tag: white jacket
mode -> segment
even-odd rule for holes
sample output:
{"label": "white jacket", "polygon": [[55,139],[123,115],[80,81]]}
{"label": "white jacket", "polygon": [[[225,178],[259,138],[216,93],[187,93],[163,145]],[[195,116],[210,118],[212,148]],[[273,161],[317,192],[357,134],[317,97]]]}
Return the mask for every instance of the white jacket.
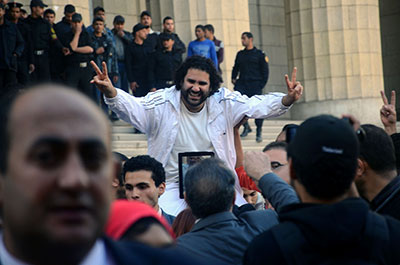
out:
{"label": "white jacket", "polygon": [[[148,154],[156,159],[166,166],[178,133],[179,120],[180,114],[181,92],[174,87],[158,90],[143,97],[137,98],[117,88],[117,96],[113,98],[105,98],[105,101],[111,109],[123,120],[131,124],[142,132],[146,133],[148,137]],[[218,91],[207,99],[206,104],[208,111],[208,119],[207,130],[217,157],[226,162],[229,167],[234,171],[236,160],[236,156],[233,133],[233,127],[245,116],[252,118],[267,118],[279,116],[285,113],[290,108],[281,104],[283,93],[271,93],[263,95],[257,95],[250,98],[237,92],[232,92],[225,88],[220,88]],[[236,179],[236,190],[242,195],[238,179]]]}

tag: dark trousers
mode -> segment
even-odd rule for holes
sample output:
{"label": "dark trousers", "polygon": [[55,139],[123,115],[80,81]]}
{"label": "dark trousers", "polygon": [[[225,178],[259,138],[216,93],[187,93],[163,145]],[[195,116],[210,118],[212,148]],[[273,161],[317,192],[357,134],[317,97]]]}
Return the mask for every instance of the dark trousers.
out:
{"label": "dark trousers", "polygon": [[114,85],[128,93],[129,93],[129,86],[127,76],[125,63],[121,62],[118,62],[118,66],[119,76],[118,82],[115,84]]}
{"label": "dark trousers", "polygon": [[41,55],[34,55],[34,60],[35,70],[31,75],[31,79],[33,83],[49,82],[51,79],[50,73],[50,69],[48,53],[45,53]]}
{"label": "dark trousers", "polygon": [[17,87],[17,83],[16,72],[11,70],[0,69],[0,98],[7,94],[8,92]]}
{"label": "dark trousers", "polygon": [[24,86],[25,86],[28,84],[29,80],[29,69],[28,62],[24,60],[25,61],[18,61],[18,65],[17,78],[18,83]]}
{"label": "dark trousers", "polygon": [[96,102],[97,102],[97,99],[96,92],[90,82],[93,76],[92,68],[91,68],[89,63],[88,62],[86,67],[80,67],[78,62],[78,64],[67,65],[66,68],[66,83],[67,85],[73,87],[71,88],[76,88],[81,92]]}

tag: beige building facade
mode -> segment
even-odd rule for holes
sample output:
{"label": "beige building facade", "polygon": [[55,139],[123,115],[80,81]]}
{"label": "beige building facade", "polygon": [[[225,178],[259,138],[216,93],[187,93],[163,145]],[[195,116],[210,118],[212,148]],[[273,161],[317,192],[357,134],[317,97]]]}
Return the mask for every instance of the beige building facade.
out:
{"label": "beige building facade", "polygon": [[[240,38],[242,31],[252,31],[256,47],[265,51],[269,58],[270,76],[265,92],[279,91],[286,92],[284,74],[289,73],[295,65],[298,69],[298,80],[303,83],[305,89],[303,99],[294,106],[286,118],[303,119],[317,114],[328,113],[335,115],[351,112],[363,122],[379,123],[379,110],[382,104],[379,91],[384,89],[388,95],[391,89],[397,90],[400,99],[400,90],[398,86],[400,79],[400,1],[386,0],[46,0],[47,4],[56,11],[58,19],[61,19],[64,5],[69,3],[75,5],[78,12],[83,14],[85,24],[89,25],[92,18],[91,10],[97,6],[103,6],[106,11],[108,26],[112,27],[113,17],[118,14],[125,16],[127,29],[131,30],[134,24],[138,23],[141,10],[148,10],[152,13],[154,30],[160,31],[162,19],[166,16],[171,16],[175,19],[176,31],[186,45],[195,38],[194,27],[198,24],[213,24],[216,31],[214,35],[225,43],[225,59],[221,66],[223,72],[224,86],[233,89],[230,76],[236,54],[242,48]],[[25,0],[21,3],[29,5],[29,0]]]}

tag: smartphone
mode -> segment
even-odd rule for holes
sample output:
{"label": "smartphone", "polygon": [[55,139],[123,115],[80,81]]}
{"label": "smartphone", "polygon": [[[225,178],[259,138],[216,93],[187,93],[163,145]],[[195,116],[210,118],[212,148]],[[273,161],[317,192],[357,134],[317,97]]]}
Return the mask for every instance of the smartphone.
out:
{"label": "smartphone", "polygon": [[182,200],[184,197],[184,182],[186,173],[189,168],[194,165],[205,159],[214,157],[215,156],[214,152],[185,152],[181,153],[178,153],[179,173],[179,196]]}

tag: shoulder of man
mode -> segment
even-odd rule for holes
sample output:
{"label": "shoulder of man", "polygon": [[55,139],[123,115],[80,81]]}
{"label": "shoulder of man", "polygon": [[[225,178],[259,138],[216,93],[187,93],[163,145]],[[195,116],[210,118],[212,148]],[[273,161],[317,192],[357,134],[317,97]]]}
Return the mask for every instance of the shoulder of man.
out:
{"label": "shoulder of man", "polygon": [[260,55],[260,58],[262,56],[268,64],[269,62],[269,57],[268,56],[263,50],[257,49],[257,51]]}
{"label": "shoulder of man", "polygon": [[196,265],[205,264],[186,255],[186,254],[175,248],[153,248],[149,246],[136,242],[129,241],[115,242],[109,239],[105,239],[106,247],[108,251],[112,256],[113,260],[118,264],[126,264],[139,265],[156,264],[160,265],[177,264],[192,264]]}
{"label": "shoulder of man", "polygon": [[160,89],[154,92],[150,93],[149,93],[144,97],[141,99],[141,103],[146,110],[150,110],[162,105],[172,100],[177,92],[175,86],[171,86],[173,87],[162,89]]}
{"label": "shoulder of man", "polygon": [[245,99],[243,97],[239,92],[235,91],[233,92],[228,89],[224,87],[221,87],[217,92],[212,95],[212,96],[217,102],[221,104],[227,102],[227,101],[232,102],[242,103],[246,103]]}

